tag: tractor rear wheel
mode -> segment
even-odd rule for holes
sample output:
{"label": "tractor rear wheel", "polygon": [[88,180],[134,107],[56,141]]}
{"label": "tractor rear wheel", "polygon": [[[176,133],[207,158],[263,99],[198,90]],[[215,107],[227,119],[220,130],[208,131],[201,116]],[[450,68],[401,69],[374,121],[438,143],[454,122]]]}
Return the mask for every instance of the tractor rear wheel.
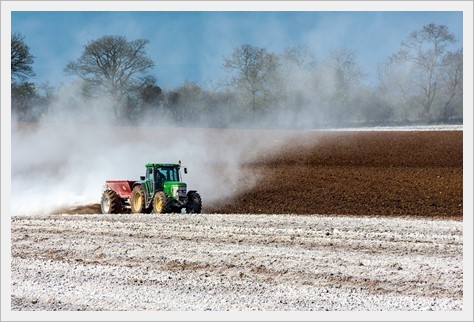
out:
{"label": "tractor rear wheel", "polygon": [[200,195],[196,192],[189,192],[188,195],[188,201],[186,205],[186,213],[201,213],[202,205],[202,201]]}
{"label": "tractor rear wheel", "polygon": [[168,198],[163,191],[157,191],[154,196],[152,208],[153,208],[153,213],[160,214],[161,214],[169,212],[169,200]]}
{"label": "tractor rear wheel", "polygon": [[120,198],[116,192],[112,190],[105,190],[103,193],[101,200],[101,210],[103,214],[113,214],[120,213],[123,207],[122,202]]}
{"label": "tractor rear wheel", "polygon": [[146,212],[145,205],[145,194],[141,186],[135,186],[132,191],[131,200],[130,198],[131,209],[132,213],[144,213]]}

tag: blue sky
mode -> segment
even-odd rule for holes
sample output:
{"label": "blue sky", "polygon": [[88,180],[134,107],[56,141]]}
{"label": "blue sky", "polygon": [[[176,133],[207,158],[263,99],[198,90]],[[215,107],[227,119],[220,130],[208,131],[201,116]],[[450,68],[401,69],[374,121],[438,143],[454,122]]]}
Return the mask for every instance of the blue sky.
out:
{"label": "blue sky", "polygon": [[459,11],[277,11],[113,11],[13,11],[11,17],[11,32],[21,32],[35,57],[34,70],[37,76],[32,80],[38,83],[49,81],[53,86],[72,80],[71,76],[66,76],[63,71],[67,63],[78,58],[87,42],[105,35],[124,35],[129,40],[144,38],[150,41],[147,51],[156,64],[151,73],[156,76],[158,85],[163,88],[168,89],[181,85],[186,81],[195,81],[204,86],[215,86],[224,75],[222,66],[224,56],[229,56],[234,48],[242,44],[251,44],[279,54],[287,47],[303,45],[309,47],[318,59],[324,59],[331,50],[344,47],[355,51],[360,65],[367,75],[368,82],[375,79],[377,66],[400,48],[400,44],[411,31],[419,29],[428,23],[445,24],[458,40],[452,49],[462,47],[463,26],[463,13]]}

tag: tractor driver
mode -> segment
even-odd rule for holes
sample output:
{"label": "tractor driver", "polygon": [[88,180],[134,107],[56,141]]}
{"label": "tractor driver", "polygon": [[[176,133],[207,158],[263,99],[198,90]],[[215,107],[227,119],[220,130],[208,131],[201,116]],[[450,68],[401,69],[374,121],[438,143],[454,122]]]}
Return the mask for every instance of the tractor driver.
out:
{"label": "tractor driver", "polygon": [[165,175],[162,172],[158,170],[156,171],[157,173],[156,178],[157,182],[160,182],[158,183],[163,184],[166,179]]}

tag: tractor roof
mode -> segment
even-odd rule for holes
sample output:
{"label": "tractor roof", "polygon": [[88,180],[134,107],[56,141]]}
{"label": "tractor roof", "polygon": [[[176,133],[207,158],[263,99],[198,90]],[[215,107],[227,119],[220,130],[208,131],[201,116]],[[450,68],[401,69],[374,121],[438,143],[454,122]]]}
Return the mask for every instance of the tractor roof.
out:
{"label": "tractor roof", "polygon": [[171,167],[175,167],[179,166],[179,164],[175,164],[161,163],[156,163],[150,162],[152,163],[146,163],[145,167],[165,167],[163,166]]}

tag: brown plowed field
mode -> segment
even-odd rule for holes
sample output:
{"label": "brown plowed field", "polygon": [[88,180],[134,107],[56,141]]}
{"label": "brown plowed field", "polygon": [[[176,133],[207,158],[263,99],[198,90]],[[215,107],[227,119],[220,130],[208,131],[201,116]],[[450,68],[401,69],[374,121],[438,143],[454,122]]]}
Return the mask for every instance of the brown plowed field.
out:
{"label": "brown plowed field", "polygon": [[463,187],[463,137],[461,131],[399,132],[309,132],[289,142],[281,152],[247,163],[245,167],[248,175],[258,174],[261,179],[253,189],[244,192],[233,199],[206,206],[206,211],[213,213],[263,213],[328,214],[394,216],[445,217],[462,218]]}

